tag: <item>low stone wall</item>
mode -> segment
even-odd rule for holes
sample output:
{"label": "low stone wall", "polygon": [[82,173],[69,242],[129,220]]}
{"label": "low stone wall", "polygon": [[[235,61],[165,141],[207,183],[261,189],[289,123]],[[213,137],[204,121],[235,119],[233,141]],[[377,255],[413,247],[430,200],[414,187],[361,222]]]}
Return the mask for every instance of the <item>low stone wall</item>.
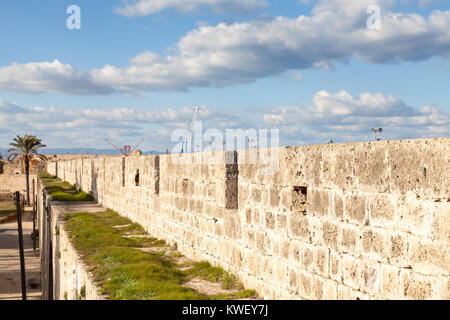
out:
{"label": "low stone wall", "polygon": [[104,296],[99,294],[99,290],[94,281],[92,276],[89,272],[87,266],[82,262],[81,258],[71,243],[69,234],[64,230],[64,223],[56,216],[59,215],[58,210],[53,209],[54,225],[53,251],[54,253],[53,257],[54,275],[54,300],[105,300]]}
{"label": "low stone wall", "polygon": [[[143,225],[149,233],[172,244],[176,243],[182,253],[195,260],[207,260],[238,276],[244,285],[268,299],[450,299],[450,138],[410,140],[267,149],[238,152],[108,158],[79,159],[49,163],[49,172],[93,194],[100,203]],[[278,155],[277,161],[278,171],[268,175],[264,154]],[[214,159],[232,159],[228,164]]]}
{"label": "low stone wall", "polygon": [[53,201],[41,184],[38,191],[37,213],[38,222],[37,227],[39,231],[39,249],[41,264],[42,299],[49,300],[104,300],[105,296],[101,295],[87,267],[83,262],[81,257],[74,248],[70,240],[70,236],[64,227],[64,222],[63,215],[67,210],[67,206],[61,205],[61,202]]}

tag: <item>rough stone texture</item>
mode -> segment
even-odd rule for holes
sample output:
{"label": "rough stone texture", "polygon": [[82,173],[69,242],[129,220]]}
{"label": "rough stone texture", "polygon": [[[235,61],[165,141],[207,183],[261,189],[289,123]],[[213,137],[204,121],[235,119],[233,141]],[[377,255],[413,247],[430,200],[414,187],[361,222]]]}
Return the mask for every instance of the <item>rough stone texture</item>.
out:
{"label": "rough stone texture", "polygon": [[[26,193],[26,174],[0,174],[0,193],[7,193],[19,191],[22,195]],[[30,194],[32,191],[32,181],[37,181],[37,175],[29,175],[30,187]],[[36,184],[35,187],[36,189]]]}
{"label": "rough stone texture", "polygon": [[[100,212],[106,209],[96,204],[88,203],[83,203],[67,205],[64,202],[50,201],[50,208],[52,219],[51,219],[53,251],[52,255],[53,271],[53,297],[57,300],[104,300],[107,298],[99,292],[99,287],[95,282],[92,275],[79,254],[73,246],[69,235],[64,226],[63,214],[71,212]],[[84,297],[82,295],[84,290]],[[57,232],[52,231],[57,230]]]}
{"label": "rough stone texture", "polygon": [[[177,245],[179,251],[194,260],[207,260],[238,276],[247,288],[255,289],[263,298],[306,299],[449,299],[450,205],[450,138],[427,139],[264,149],[255,157],[248,150],[225,154],[220,152],[195,154],[127,157],[112,157],[61,159],[48,165],[49,172],[94,194],[100,203],[143,225],[150,234]],[[265,174],[268,164],[261,155],[277,153],[279,169],[275,174]],[[135,178],[138,168],[140,184],[135,186]],[[257,161],[252,163],[242,161],[253,157]]]}

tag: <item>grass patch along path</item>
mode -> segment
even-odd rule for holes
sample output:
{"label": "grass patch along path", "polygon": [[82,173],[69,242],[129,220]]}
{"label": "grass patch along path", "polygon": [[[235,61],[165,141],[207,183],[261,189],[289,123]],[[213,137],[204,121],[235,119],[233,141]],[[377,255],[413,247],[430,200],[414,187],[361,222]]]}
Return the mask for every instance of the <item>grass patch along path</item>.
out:
{"label": "grass patch along path", "polygon": [[150,237],[141,226],[111,210],[101,212],[93,212],[65,213],[65,229],[68,231],[74,246],[88,266],[100,288],[100,293],[104,294],[113,300],[181,300],[248,299],[257,298],[254,290],[245,290],[236,279],[219,268],[213,267],[207,262],[200,262],[196,263],[187,259],[173,248],[169,247],[162,241]]}
{"label": "grass patch along path", "polygon": [[6,217],[16,212],[16,205],[14,201],[12,200],[1,200],[0,198],[0,218]]}
{"label": "grass patch along path", "polygon": [[65,182],[58,178],[47,173],[42,173],[40,176],[42,183],[49,193],[53,200],[58,201],[69,201],[74,202],[93,201],[95,200],[93,196],[80,190],[78,190],[72,185],[67,182]]}

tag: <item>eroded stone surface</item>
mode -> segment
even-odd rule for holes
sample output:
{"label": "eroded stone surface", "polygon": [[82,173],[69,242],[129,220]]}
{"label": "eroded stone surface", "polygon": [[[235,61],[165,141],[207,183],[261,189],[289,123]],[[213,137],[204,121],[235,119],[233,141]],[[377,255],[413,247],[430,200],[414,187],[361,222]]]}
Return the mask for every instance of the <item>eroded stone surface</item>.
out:
{"label": "eroded stone surface", "polygon": [[[263,155],[247,150],[229,154],[230,163],[215,161],[228,158],[221,152],[198,154],[147,156],[127,158],[123,169],[121,157],[108,157],[62,160],[49,164],[49,172],[87,191],[92,191],[100,203],[143,225],[150,234],[171,244],[177,243],[179,252],[194,260],[207,260],[235,274],[247,288],[254,289],[265,298],[306,299],[421,299],[448,297],[448,255],[450,244],[450,138],[426,139],[264,149]],[[275,174],[265,174],[268,164],[263,156],[278,153],[279,169]],[[140,173],[140,186],[135,186],[134,179],[137,168]],[[252,158],[257,160],[251,163],[240,160]],[[204,163],[194,161],[200,157]]]}

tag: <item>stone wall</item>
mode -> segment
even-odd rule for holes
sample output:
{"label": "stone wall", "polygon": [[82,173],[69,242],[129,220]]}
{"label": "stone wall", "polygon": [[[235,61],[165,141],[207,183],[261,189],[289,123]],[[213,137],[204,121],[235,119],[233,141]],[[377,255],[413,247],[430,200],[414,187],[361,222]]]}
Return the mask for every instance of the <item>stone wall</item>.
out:
{"label": "stone wall", "polygon": [[78,252],[76,251],[71,242],[69,234],[64,228],[64,223],[61,219],[61,213],[53,213],[53,230],[57,230],[53,234],[53,280],[54,292],[53,299],[58,300],[105,300],[104,296],[100,294],[93,278]]}
{"label": "stone wall", "polygon": [[47,300],[106,300],[105,296],[101,294],[88,268],[83,261],[82,257],[76,250],[73,245],[69,234],[64,228],[65,221],[63,217],[68,208],[75,207],[79,209],[80,205],[74,206],[68,205],[64,202],[54,201],[42,185],[39,185],[38,191],[37,214],[37,227],[39,231],[39,252],[41,263],[42,299]]}
{"label": "stone wall", "polygon": [[[2,175],[0,175],[0,193],[7,193],[12,192],[19,191],[23,194],[25,194],[26,186],[26,175],[22,174],[14,174],[12,175],[6,174]],[[30,185],[30,195],[32,191],[32,182],[34,178],[35,184],[37,183],[37,176],[35,175],[30,175],[29,179]]]}
{"label": "stone wall", "polygon": [[[100,203],[143,225],[150,234],[176,245],[182,253],[193,259],[205,259],[237,275],[247,288],[255,289],[266,299],[450,299],[450,138],[370,142],[259,150],[253,162],[253,151],[175,155],[80,159],[49,163],[49,172],[95,195]],[[263,153],[278,154],[279,171],[274,174],[266,174],[267,166],[262,157]],[[213,159],[231,159],[227,164]],[[201,164],[198,158],[205,158]]]}

